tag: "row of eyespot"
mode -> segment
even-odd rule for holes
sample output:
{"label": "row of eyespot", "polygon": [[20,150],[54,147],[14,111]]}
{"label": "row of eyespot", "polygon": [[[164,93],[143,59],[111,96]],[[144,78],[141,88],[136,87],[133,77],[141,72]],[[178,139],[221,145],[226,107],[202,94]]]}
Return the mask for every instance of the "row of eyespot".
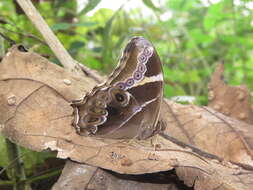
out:
{"label": "row of eyespot", "polygon": [[87,110],[87,114],[81,118],[83,123],[91,125],[91,124],[95,125],[99,125],[103,124],[106,120],[108,113],[107,109],[106,111],[107,103],[108,103],[112,101],[112,97],[109,97],[108,93],[110,93],[114,97],[118,104],[125,106],[122,104],[127,104],[129,100],[128,96],[126,94],[122,93],[123,91],[118,90],[113,87],[113,88],[108,91],[110,92],[105,92],[99,95],[92,101],[90,103],[86,109]]}
{"label": "row of eyespot", "polygon": [[137,59],[138,61],[137,65],[138,65],[136,70],[133,74],[133,78],[130,78],[125,81],[127,82],[119,82],[116,84],[120,89],[125,90],[130,87],[134,85],[135,83],[136,82],[142,80],[147,69],[145,64],[147,63],[148,59],[152,56],[153,52],[153,48],[151,46],[149,47],[145,47],[141,54],[139,55]]}

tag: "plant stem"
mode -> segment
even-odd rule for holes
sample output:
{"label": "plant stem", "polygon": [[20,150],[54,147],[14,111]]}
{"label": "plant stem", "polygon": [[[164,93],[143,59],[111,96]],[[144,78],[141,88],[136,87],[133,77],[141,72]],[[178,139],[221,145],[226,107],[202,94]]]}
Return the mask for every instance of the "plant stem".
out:
{"label": "plant stem", "polygon": [[1,186],[8,185],[13,185],[15,183],[13,181],[5,180],[0,180],[0,188],[1,190]]}
{"label": "plant stem", "polygon": [[2,37],[0,35],[0,58],[4,56],[4,51],[5,53],[4,48],[4,41]]}
{"label": "plant stem", "polygon": [[16,190],[27,190],[31,189],[29,185],[28,184],[20,183],[19,182],[26,179],[24,164],[22,159],[20,156],[20,148],[15,144],[10,141],[11,140],[6,139],[7,152],[8,156],[10,162],[15,159],[17,159],[17,162],[14,163],[12,168],[8,169],[11,177],[11,180],[15,183],[12,185],[14,185],[13,189]]}
{"label": "plant stem", "polygon": [[31,177],[25,180],[22,181],[25,183],[33,183],[37,181],[41,181],[41,180],[56,176],[61,174],[62,170],[62,168],[55,170],[50,172],[43,175],[42,175]]}

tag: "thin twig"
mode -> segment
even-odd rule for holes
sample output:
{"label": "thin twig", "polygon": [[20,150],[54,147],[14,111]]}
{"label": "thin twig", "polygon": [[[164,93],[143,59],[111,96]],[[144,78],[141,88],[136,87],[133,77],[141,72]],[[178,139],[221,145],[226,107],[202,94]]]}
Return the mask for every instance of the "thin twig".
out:
{"label": "thin twig", "polygon": [[33,176],[25,180],[19,182],[22,183],[29,183],[27,184],[33,183],[37,181],[39,181],[50,178],[54,176],[60,175],[62,171],[62,167],[60,168],[52,170],[54,171],[48,172],[46,174],[35,176]]}
{"label": "thin twig", "polygon": [[[183,142],[171,136],[169,136],[169,135],[162,132],[163,133],[159,133],[160,136],[176,144],[181,147],[185,148],[189,148],[194,152],[201,156],[206,157],[204,158],[215,159],[221,162],[223,161],[223,159],[218,157],[218,156],[205,152],[200,149],[198,149],[198,148]],[[158,150],[159,152],[159,149]]]}
{"label": "thin twig", "polygon": [[4,39],[9,42],[11,46],[17,43],[15,42],[17,41],[15,41],[11,39],[5,35],[1,33],[0,32],[0,36]]}
{"label": "thin twig", "polygon": [[26,34],[21,32],[13,31],[3,27],[0,27],[1,29],[9,32],[24,36],[25,37],[31,38],[35,40],[36,40],[42,44],[47,46],[47,43],[38,37],[32,34],[28,34],[30,33]]}
{"label": "thin twig", "polygon": [[[90,71],[92,70],[86,67],[82,64],[81,63],[77,63],[80,67],[83,72],[89,77],[93,78],[96,82],[101,83],[103,81],[101,76],[92,71]],[[92,72],[92,76],[90,75]]]}
{"label": "thin twig", "polygon": [[[185,143],[169,135],[162,132],[158,134],[160,135],[160,136],[176,144],[181,147],[185,148],[189,148],[195,153],[203,157],[210,159],[214,159],[220,161],[218,162],[223,162],[224,160],[224,159],[215,155],[204,151],[196,147]],[[244,169],[248,170],[253,171],[253,167],[251,165],[245,164],[240,163],[232,161],[228,161]],[[165,150],[166,152],[166,149],[157,149],[157,151],[160,151]]]}
{"label": "thin twig", "polygon": [[71,71],[75,71],[75,63],[71,56],[68,53],[61,43],[56,37],[48,25],[33,5],[31,1],[29,0],[17,0],[18,3],[23,10],[36,27],[42,35],[47,43],[53,51],[62,64],[67,70]]}
{"label": "thin twig", "polygon": [[85,70],[87,74],[88,73],[91,78],[96,78],[91,70],[86,68],[84,65],[82,70],[77,62],[70,55],[58,39],[45,21],[40,14],[36,9],[30,0],[17,0],[17,2],[32,22],[42,35],[44,38],[46,42],[59,60],[65,68],[67,70],[79,74],[77,75],[82,75],[84,74],[83,70]]}
{"label": "thin twig", "polygon": [[244,146],[247,153],[252,157],[253,157],[253,152],[246,141],[245,140],[237,130],[228,122],[217,114],[212,112],[213,111],[210,111],[208,107],[202,107],[202,109],[206,110],[208,112],[213,115],[217,118],[219,119],[227,125],[236,135],[240,140]]}
{"label": "thin twig", "polygon": [[17,30],[18,30],[18,31],[14,31],[3,27],[0,27],[3,30],[17,34],[21,35],[25,37],[31,38],[35,40],[36,40],[44,45],[48,46],[46,42],[33,34],[29,33],[26,32],[28,31],[21,32],[17,32],[20,31],[22,31],[22,29],[15,24],[11,22],[4,19],[1,19],[0,21],[2,21],[2,23],[7,24],[13,27]]}
{"label": "thin twig", "polygon": [[7,169],[12,168],[16,161],[17,163],[18,159],[20,159],[24,157],[25,155],[29,153],[30,152],[25,152],[27,153],[24,153],[18,157],[17,157],[11,161],[9,161],[8,165],[2,169],[0,171],[0,175],[3,175],[1,174],[7,170]]}
{"label": "thin twig", "polygon": [[13,185],[15,183],[13,181],[5,180],[0,180],[0,188],[2,186],[9,185]]}
{"label": "thin twig", "polygon": [[0,36],[0,61],[1,63],[1,58],[4,56],[5,52],[4,44],[4,40],[2,36]]}

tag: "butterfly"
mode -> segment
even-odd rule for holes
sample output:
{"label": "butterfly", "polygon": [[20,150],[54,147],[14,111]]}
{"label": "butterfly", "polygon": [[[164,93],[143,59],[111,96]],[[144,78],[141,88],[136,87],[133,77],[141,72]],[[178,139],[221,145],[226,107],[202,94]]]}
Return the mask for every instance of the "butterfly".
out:
{"label": "butterfly", "polygon": [[80,100],[71,102],[74,110],[74,120],[73,124],[78,134],[85,136],[91,136],[115,139],[129,139],[134,138],[142,140],[151,136],[157,131],[157,126],[163,94],[163,75],[161,62],[155,49],[149,41],[142,37],[133,37],[128,43],[124,49],[118,65],[105,82],[97,86],[83,98]]}

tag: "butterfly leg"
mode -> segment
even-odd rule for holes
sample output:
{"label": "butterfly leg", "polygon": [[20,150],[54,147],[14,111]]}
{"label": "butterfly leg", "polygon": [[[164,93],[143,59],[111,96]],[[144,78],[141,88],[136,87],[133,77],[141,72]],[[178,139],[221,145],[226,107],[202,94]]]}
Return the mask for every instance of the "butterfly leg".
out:
{"label": "butterfly leg", "polygon": [[[153,134],[154,135],[158,134],[165,129],[166,126],[164,121],[163,120],[159,120],[156,126],[156,129]],[[151,143],[154,148],[154,151],[159,150],[161,148],[161,144],[157,143],[157,138],[153,138],[152,140],[151,138]]]}

